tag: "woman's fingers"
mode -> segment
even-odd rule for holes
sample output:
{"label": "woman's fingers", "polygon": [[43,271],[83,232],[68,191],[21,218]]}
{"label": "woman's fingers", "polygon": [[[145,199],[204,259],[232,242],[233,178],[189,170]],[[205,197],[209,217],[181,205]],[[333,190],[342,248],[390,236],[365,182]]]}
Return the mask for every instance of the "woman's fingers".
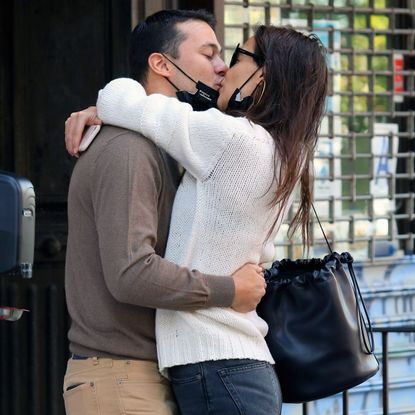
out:
{"label": "woman's fingers", "polygon": [[91,125],[99,125],[103,123],[97,116],[96,107],[88,107],[87,109],[77,112],[72,113],[68,118],[65,123],[65,143],[67,151],[74,156],[78,155],[80,142],[81,142],[85,127]]}

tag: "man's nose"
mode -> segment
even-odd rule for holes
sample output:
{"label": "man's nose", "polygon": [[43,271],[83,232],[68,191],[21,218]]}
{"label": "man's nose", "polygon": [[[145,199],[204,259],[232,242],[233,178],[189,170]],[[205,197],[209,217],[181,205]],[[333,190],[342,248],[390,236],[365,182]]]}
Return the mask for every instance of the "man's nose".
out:
{"label": "man's nose", "polygon": [[217,73],[219,75],[224,76],[228,70],[229,69],[228,67],[223,60],[219,57],[218,58],[215,67],[215,73]]}

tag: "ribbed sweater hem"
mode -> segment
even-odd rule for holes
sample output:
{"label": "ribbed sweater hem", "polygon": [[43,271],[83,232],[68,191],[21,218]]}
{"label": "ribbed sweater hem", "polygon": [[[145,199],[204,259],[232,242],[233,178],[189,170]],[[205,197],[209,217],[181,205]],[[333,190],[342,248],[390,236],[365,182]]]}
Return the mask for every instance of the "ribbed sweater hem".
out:
{"label": "ribbed sweater hem", "polygon": [[217,336],[195,334],[191,336],[184,336],[176,337],[175,335],[161,336],[157,338],[157,346],[160,372],[167,377],[167,369],[170,367],[208,361],[227,359],[250,359],[275,363],[263,338],[254,337],[250,338],[245,336]]}

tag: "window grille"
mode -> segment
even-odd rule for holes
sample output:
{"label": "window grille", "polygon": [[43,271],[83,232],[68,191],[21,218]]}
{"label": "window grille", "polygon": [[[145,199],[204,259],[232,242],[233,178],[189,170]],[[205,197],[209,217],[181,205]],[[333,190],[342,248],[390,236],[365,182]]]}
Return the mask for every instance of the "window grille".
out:
{"label": "window grille", "polygon": [[[225,58],[228,62],[236,44],[252,35],[257,24],[291,25],[300,30],[317,34],[327,48],[330,72],[329,93],[314,163],[316,177],[314,191],[315,205],[331,243],[336,251],[350,251],[355,259],[370,262],[387,261],[413,253],[414,241],[414,66],[414,41],[415,31],[413,27],[415,12],[413,1],[367,0],[338,0],[244,1],[224,1],[224,30]],[[276,257],[302,257],[301,240],[290,242],[286,236],[288,224],[284,224],[276,239]],[[311,255],[320,255],[327,251],[321,232],[315,222],[312,227],[313,245]]]}

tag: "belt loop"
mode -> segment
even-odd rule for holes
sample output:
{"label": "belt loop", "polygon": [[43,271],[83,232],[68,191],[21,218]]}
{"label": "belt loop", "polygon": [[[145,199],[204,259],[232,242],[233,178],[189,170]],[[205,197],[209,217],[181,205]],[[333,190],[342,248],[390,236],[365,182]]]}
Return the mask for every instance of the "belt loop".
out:
{"label": "belt loop", "polygon": [[99,357],[95,356],[91,358],[93,359],[92,360],[94,365],[98,365],[99,364],[98,359],[98,358]]}

